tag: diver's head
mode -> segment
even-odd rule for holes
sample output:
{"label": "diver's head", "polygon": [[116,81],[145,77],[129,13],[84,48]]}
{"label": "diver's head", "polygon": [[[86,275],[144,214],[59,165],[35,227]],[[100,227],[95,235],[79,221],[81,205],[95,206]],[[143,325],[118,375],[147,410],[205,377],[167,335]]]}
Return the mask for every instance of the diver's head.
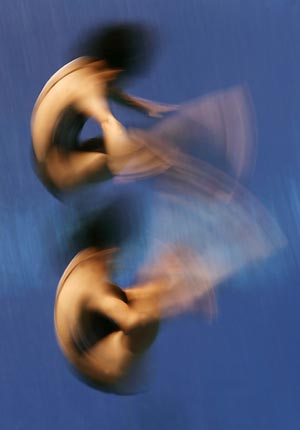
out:
{"label": "diver's head", "polygon": [[104,60],[108,68],[113,69],[122,69],[121,75],[125,77],[130,77],[143,71],[147,66],[152,57],[155,44],[153,34],[149,27],[138,23],[118,23],[104,27],[95,29],[89,32],[83,40],[80,47],[79,56],[85,56],[90,57],[96,60]]}

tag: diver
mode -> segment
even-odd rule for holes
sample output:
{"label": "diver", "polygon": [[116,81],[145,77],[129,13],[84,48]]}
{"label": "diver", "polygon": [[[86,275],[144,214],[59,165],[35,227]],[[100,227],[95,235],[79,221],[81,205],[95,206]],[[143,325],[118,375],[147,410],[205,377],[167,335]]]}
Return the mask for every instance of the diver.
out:
{"label": "diver", "polygon": [[[52,193],[68,190],[87,183],[108,179],[119,173],[129,162],[139,169],[155,173],[165,170],[167,166],[159,157],[155,156],[140,142],[131,135],[112,114],[108,102],[109,98],[138,110],[146,112],[150,116],[158,118],[161,114],[176,110],[176,106],[159,104],[131,96],[122,91],[120,86],[147,64],[145,58],[151,56],[151,39],[149,31],[143,26],[135,24],[116,24],[90,34],[80,50],[81,56],[67,64],[55,73],[44,86],[34,106],[31,122],[32,138],[36,172]],[[95,120],[102,129],[103,136],[81,142],[79,136],[88,118]]]}

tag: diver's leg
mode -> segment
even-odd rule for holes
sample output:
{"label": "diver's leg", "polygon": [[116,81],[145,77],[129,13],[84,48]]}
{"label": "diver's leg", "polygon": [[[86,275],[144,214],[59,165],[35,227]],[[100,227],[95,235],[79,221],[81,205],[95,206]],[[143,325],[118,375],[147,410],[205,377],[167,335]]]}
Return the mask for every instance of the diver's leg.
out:
{"label": "diver's leg", "polygon": [[[131,290],[124,291],[115,286],[112,286],[116,293],[114,294],[112,290],[108,291],[99,287],[99,278],[93,292],[92,291],[87,304],[88,309],[92,312],[98,312],[115,322],[126,335],[130,335],[136,332],[150,324],[156,323],[160,320],[159,297],[160,284],[146,284],[141,287],[142,294],[135,295],[133,287]],[[127,303],[127,298],[129,299]]]}
{"label": "diver's leg", "polygon": [[141,146],[135,141],[132,140],[127,130],[112,114],[107,116],[106,120],[101,122],[101,127],[103,131],[103,135],[107,154],[113,157],[121,157],[137,150]]}
{"label": "diver's leg", "polygon": [[170,168],[170,164],[167,159],[156,151],[153,151],[149,142],[149,135],[147,131],[137,130],[133,131],[129,131],[118,121],[110,114],[106,119],[100,123],[103,131],[104,143],[107,155],[107,164],[112,174],[117,175],[124,180],[132,180],[151,176],[159,174]]}
{"label": "diver's leg", "polygon": [[119,299],[114,297],[99,297],[102,303],[97,306],[94,301],[92,308],[94,311],[97,307],[98,312],[110,319],[120,328],[120,334],[118,338],[120,351],[128,350],[134,353],[142,353],[150,347],[154,340],[157,334],[159,325],[159,317],[158,306],[153,306],[148,300],[146,304],[144,300],[135,304],[135,306],[131,306]]}
{"label": "diver's leg", "polygon": [[141,143],[133,139],[132,138],[124,126],[112,115],[108,115],[105,121],[103,121],[100,123],[103,133],[104,143],[106,151],[108,158],[108,163],[109,167],[114,174],[118,174],[128,162],[133,155],[139,150],[141,149]]}
{"label": "diver's leg", "polygon": [[84,307],[90,312],[95,312],[100,314],[111,320],[118,326],[125,336],[133,336],[134,339],[138,340],[140,331],[145,329],[149,330],[151,326],[155,326],[158,322],[160,317],[158,303],[158,294],[160,287],[158,282],[153,285],[149,283],[142,286],[143,295],[137,300],[131,300],[132,296],[132,290],[126,292],[115,285],[109,282],[110,265],[114,250],[110,249],[100,251],[96,248],[88,248],[75,256],[66,269],[60,281],[57,292],[57,300],[66,282],[72,282],[74,290],[81,291]]}
{"label": "diver's leg", "polygon": [[53,185],[59,189],[66,189],[75,187],[85,183],[101,181],[109,178],[112,176],[107,166],[107,156],[104,154],[95,152],[75,151],[70,151],[66,152],[54,147],[52,147],[47,156],[46,160],[41,167],[41,172],[46,181],[50,181]]}
{"label": "diver's leg", "polygon": [[[100,123],[103,133],[103,140],[105,153],[88,151],[84,144],[79,150],[64,150],[54,145],[49,148],[44,164],[40,166],[44,173],[57,188],[62,189],[72,188],[87,183],[100,181],[108,179],[122,172],[125,167],[134,160],[134,164],[131,169],[133,174],[140,169],[145,170],[145,166],[149,165],[149,151],[138,141],[130,136],[125,127],[109,113],[104,121],[102,118]],[[153,157],[150,157],[151,162],[153,165]],[[141,151],[142,147],[145,150]]]}

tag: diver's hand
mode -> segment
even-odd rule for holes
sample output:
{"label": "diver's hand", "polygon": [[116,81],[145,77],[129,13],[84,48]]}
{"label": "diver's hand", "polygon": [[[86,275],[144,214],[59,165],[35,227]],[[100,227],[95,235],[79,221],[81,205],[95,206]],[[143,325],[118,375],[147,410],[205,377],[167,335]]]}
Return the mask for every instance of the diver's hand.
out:
{"label": "diver's hand", "polygon": [[149,117],[158,118],[162,117],[163,114],[173,112],[178,110],[179,109],[179,105],[163,104],[153,104],[152,106],[150,102],[148,109],[147,109]]}
{"label": "diver's hand", "polygon": [[116,101],[129,107],[143,112],[154,118],[158,118],[162,116],[162,114],[178,110],[179,105],[165,104],[158,103],[153,101],[131,95],[126,93],[119,88],[112,86],[109,89],[109,96],[113,98]]}

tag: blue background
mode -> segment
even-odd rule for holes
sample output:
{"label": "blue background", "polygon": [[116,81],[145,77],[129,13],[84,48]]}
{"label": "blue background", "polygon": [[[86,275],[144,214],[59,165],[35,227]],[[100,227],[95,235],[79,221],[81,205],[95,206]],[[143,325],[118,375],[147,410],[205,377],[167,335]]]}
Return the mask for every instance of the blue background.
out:
{"label": "blue background", "polygon": [[[300,4],[294,0],[48,0],[2,0],[0,32],[0,80],[1,86],[0,109],[1,156],[0,161],[0,275],[1,279],[0,296],[0,409],[1,429],[20,430],[158,429],[261,430],[294,430],[300,427],[299,327],[300,321],[299,307],[300,155],[299,25]],[[241,82],[248,82],[257,116],[258,156],[255,171],[247,185],[275,216],[290,242],[288,247],[258,269],[246,272],[242,285],[232,278],[218,292],[219,314],[217,321],[208,325],[196,315],[183,317],[165,324],[152,352],[153,379],[150,391],[139,396],[121,397],[101,393],[84,386],[69,372],[56,344],[53,328],[53,308],[56,286],[66,259],[65,241],[76,217],[70,208],[63,206],[46,191],[34,175],[31,164],[30,117],[34,102],[45,81],[68,59],[69,50],[81,33],[94,24],[136,19],[151,23],[157,28],[160,38],[160,50],[148,74],[137,80],[130,89],[138,95],[171,103],[180,103],[205,93]],[[126,123],[134,120],[126,111],[120,118]],[[142,125],[143,119],[133,117]]]}

